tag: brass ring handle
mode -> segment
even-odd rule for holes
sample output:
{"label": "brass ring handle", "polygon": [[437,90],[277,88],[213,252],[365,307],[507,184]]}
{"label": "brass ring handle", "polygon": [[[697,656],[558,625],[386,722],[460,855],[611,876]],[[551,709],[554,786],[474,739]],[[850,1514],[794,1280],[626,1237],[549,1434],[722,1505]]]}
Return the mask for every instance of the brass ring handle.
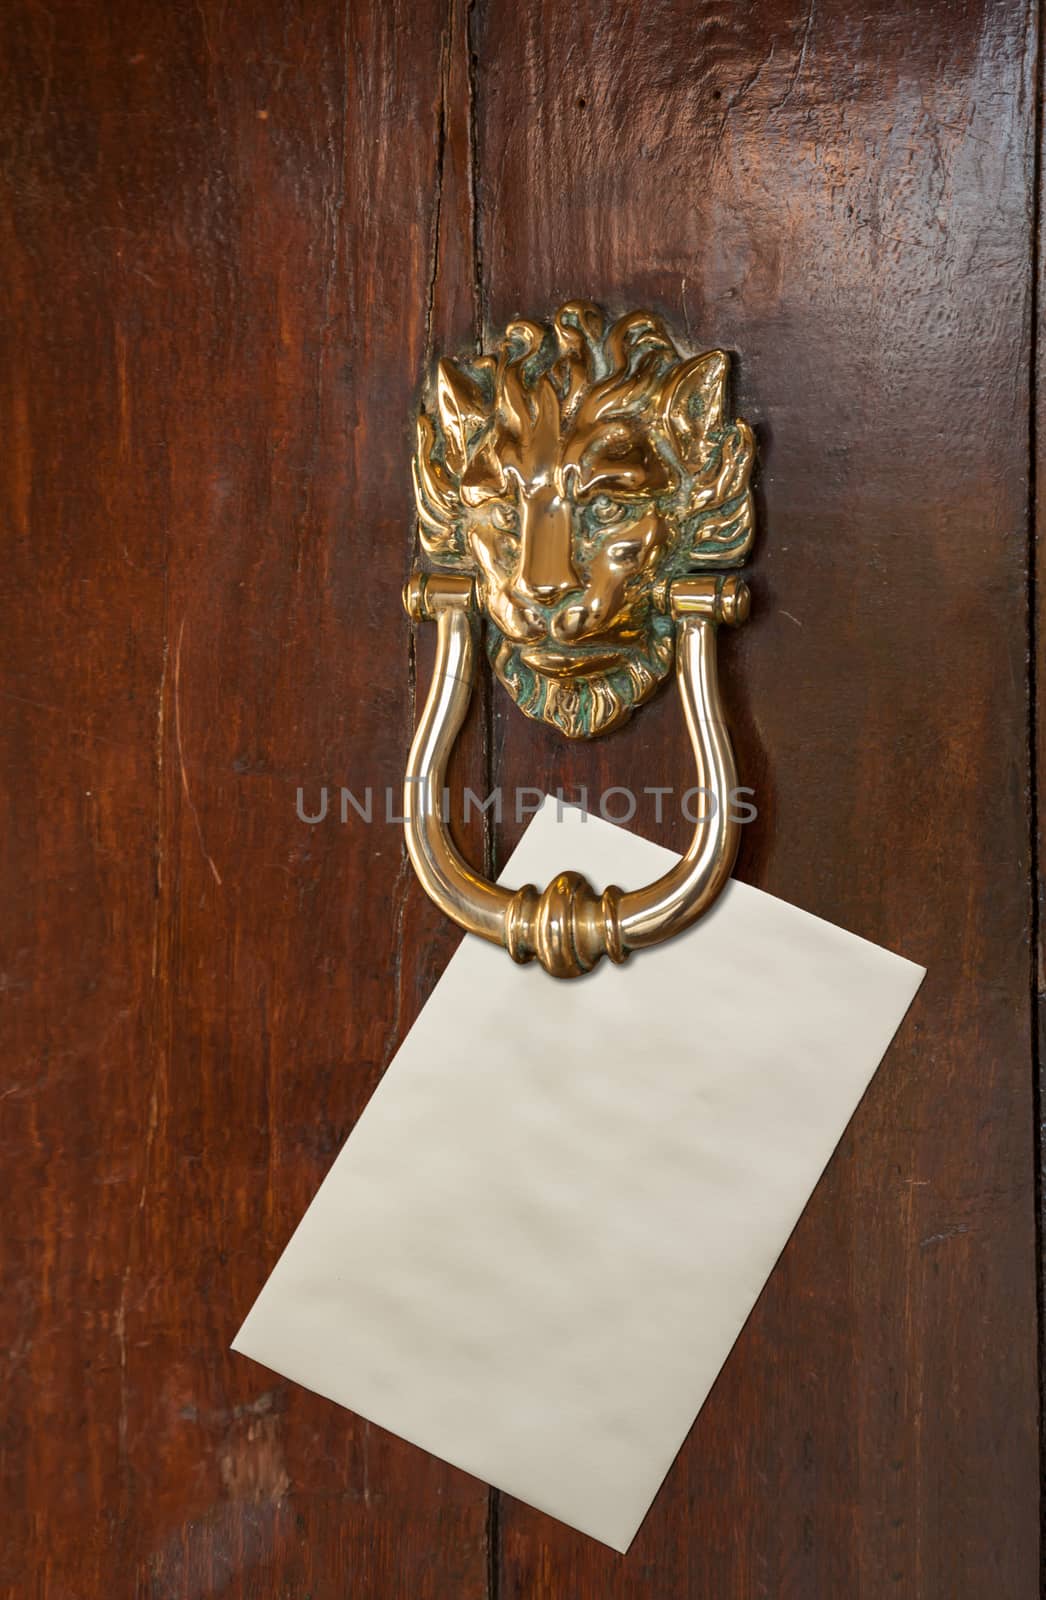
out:
{"label": "brass ring handle", "polygon": [[436,662],[429,693],[410,751],[404,788],[406,846],[421,883],[432,900],[462,927],[506,948],[515,961],[526,962],[536,957],[552,976],[570,979],[591,970],[604,954],[621,963],[632,950],[652,945],[689,927],[715,900],[731,874],[739,843],[739,825],[731,813],[730,798],[737,782],[734,756],[721,711],[716,668],[716,627],[720,623],[737,626],[748,618],[749,590],[738,577],[708,574],[676,580],[666,589],[665,602],[676,627],[675,649],[677,681],[695,759],[697,784],[714,797],[714,806],[702,814],[687,852],[667,873],[643,889],[625,893],[612,886],[599,895],[578,872],[562,871],[541,893],[531,884],[514,891],[483,878],[458,853],[444,823],[442,802],[450,751],[466,715],[474,679],[476,603],[475,580],[463,576],[415,573],[404,591],[404,604],[412,619],[434,618],[438,631]]}

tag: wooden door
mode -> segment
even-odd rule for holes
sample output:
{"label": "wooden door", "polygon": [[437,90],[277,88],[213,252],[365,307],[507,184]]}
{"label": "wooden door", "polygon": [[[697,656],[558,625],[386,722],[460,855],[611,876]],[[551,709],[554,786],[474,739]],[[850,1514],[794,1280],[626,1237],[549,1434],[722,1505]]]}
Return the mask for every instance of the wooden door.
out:
{"label": "wooden door", "polygon": [[[11,3],[3,20],[3,749],[3,1237],[0,1593],[8,1600],[347,1600],[884,1600],[1030,1600],[1038,1592],[1030,585],[1039,88],[1036,9],[1026,0],[944,0],[582,1],[404,0]],[[418,889],[394,825],[302,820],[324,785],[397,789],[432,642],[406,628],[398,593],[417,551],[408,466],[416,388],[431,357],[577,294],[660,311],[683,343],[734,350],[736,408],[756,425],[761,459],[753,621],[722,653],[738,759],[760,810],[741,846],[743,878],[928,966],[927,981],[627,1557],[620,1557],[227,1351],[232,1334],[457,942]],[[669,695],[605,741],[573,748],[485,689],[474,709],[457,774],[479,791],[498,784],[686,785],[687,755]],[[493,869],[519,834],[511,814],[464,843]],[[635,825],[680,846],[686,823],[641,812]]]}

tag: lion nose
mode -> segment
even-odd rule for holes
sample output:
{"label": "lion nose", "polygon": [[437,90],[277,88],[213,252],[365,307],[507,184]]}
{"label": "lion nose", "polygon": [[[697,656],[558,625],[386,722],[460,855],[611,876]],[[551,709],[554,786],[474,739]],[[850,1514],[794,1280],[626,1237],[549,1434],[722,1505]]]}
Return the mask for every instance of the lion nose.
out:
{"label": "lion nose", "polygon": [[568,579],[564,578],[554,581],[539,581],[528,579],[522,573],[515,584],[518,593],[525,599],[538,601],[545,604],[550,604],[577,587],[577,581],[573,578]]}
{"label": "lion nose", "polygon": [[570,505],[552,492],[534,496],[522,506],[519,560],[513,586],[521,598],[547,605],[553,603],[564,594],[580,587],[580,580],[571,560],[572,521]]}

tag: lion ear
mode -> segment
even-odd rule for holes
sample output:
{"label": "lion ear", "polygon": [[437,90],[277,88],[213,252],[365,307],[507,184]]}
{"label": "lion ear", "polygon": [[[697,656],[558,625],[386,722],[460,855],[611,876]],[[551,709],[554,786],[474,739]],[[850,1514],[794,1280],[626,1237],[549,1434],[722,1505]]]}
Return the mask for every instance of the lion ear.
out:
{"label": "lion ear", "polygon": [[467,447],[470,439],[487,418],[489,408],[479,384],[463,369],[449,359],[439,361],[437,372],[437,406],[446,442],[446,459],[449,469],[459,476],[464,471],[467,460]]}
{"label": "lion ear", "polygon": [[714,350],[685,362],[671,374],[663,396],[664,415],[685,466],[696,467],[707,449],[710,436],[722,431],[725,406],[726,383],[729,371],[729,357],[723,350]]}

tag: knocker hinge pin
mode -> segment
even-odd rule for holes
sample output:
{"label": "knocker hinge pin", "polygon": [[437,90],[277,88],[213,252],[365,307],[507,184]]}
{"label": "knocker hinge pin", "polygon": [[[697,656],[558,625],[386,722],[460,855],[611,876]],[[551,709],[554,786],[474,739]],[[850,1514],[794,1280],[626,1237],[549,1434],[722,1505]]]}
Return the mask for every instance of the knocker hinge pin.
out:
{"label": "knocker hinge pin", "polygon": [[709,573],[677,579],[664,587],[664,591],[656,596],[660,609],[669,611],[673,618],[678,621],[687,616],[702,616],[716,623],[736,627],[747,621],[750,613],[750,592],[747,584],[737,574],[719,574]]}
{"label": "knocker hinge pin", "polygon": [[404,587],[402,597],[406,613],[413,621],[434,620],[440,611],[448,606],[471,610],[476,609],[477,598],[475,581],[471,576],[431,573],[415,570]]}

